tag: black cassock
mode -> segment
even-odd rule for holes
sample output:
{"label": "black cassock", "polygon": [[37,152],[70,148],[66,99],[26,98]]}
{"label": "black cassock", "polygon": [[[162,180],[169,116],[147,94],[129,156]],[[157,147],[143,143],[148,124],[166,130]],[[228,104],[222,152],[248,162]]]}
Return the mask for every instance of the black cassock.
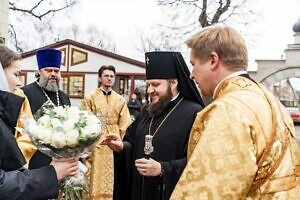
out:
{"label": "black cassock", "polygon": [[[47,100],[48,100],[46,95],[45,95],[40,87],[37,83],[38,82],[34,82],[21,88],[23,90],[29,101],[32,113],[35,114]],[[31,159],[29,163],[29,169],[34,169],[49,165],[51,161],[51,158],[45,155],[39,151],[36,151],[36,152]],[[58,93],[60,106],[71,105],[69,97],[64,93],[64,92],[60,91]],[[48,96],[55,105],[58,105],[57,100],[56,92],[51,92],[44,90]]]}
{"label": "black cassock", "polygon": [[[188,100],[183,100],[173,112],[166,119],[153,138],[153,144],[154,150],[151,155],[151,158],[161,163],[163,171],[164,171],[162,176],[152,177],[145,177],[143,181],[141,176],[138,172],[134,164],[134,160],[145,157],[144,156],[145,135],[149,133],[149,127],[151,119],[146,108],[142,111],[135,121],[131,124],[127,130],[123,140],[124,144],[124,150],[120,153],[115,153],[115,172],[117,177],[115,181],[114,199],[120,199],[141,200],[142,196],[141,192],[143,183],[145,186],[145,199],[150,200],[168,199],[172,192],[186,164],[187,146],[191,128],[197,113],[201,109],[200,105]],[[176,104],[182,97],[179,97],[170,103],[162,115],[154,118],[151,128],[151,135],[154,133],[167,114]]]}
{"label": "black cassock", "polygon": [[14,135],[15,131],[14,127],[15,127],[24,98],[9,92],[0,91],[0,199],[18,200],[23,199],[48,199],[57,197],[58,193],[58,183],[53,165],[30,171],[22,168],[22,167],[26,162],[18,146]]}

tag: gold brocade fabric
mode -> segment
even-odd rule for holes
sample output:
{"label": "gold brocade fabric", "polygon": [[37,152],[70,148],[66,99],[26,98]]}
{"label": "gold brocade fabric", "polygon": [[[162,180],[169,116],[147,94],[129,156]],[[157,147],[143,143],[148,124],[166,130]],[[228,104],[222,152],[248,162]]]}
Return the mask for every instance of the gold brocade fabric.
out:
{"label": "gold brocade fabric", "polygon": [[91,110],[94,114],[98,116],[105,125],[102,128],[103,133],[96,147],[92,153],[91,157],[85,163],[89,169],[87,175],[90,197],[85,199],[100,200],[108,199],[112,199],[113,195],[114,172],[113,159],[113,152],[106,146],[99,144],[107,134],[116,134],[122,139],[124,135],[127,128],[131,122],[131,120],[128,108],[125,99],[114,91],[109,95],[105,96],[101,90],[98,89],[88,96],[84,97],[84,106]]}
{"label": "gold brocade fabric", "polygon": [[[15,133],[15,137],[17,141],[18,145],[24,156],[26,161],[26,166],[24,167],[28,167],[29,162],[32,156],[33,156],[37,149],[36,148],[32,143],[28,135],[26,134],[22,134],[17,131]],[[22,119],[29,119],[33,117],[31,111],[30,105],[28,100],[26,96],[21,89],[17,89],[15,92],[15,94],[21,96],[25,98],[25,99],[20,110],[20,111],[16,127],[24,128],[24,124],[22,123]]]}
{"label": "gold brocade fabric", "polygon": [[295,137],[295,130],[291,119],[285,109],[276,98],[261,86],[243,77],[238,76],[229,78],[224,80],[218,89],[216,99],[198,114],[192,127],[188,149],[188,163],[179,180],[174,190],[170,199],[207,200],[221,200],[226,199],[230,200],[241,199],[253,200],[260,199],[279,199],[290,200],[299,199],[300,195],[300,188],[299,183],[300,173],[300,156]]}

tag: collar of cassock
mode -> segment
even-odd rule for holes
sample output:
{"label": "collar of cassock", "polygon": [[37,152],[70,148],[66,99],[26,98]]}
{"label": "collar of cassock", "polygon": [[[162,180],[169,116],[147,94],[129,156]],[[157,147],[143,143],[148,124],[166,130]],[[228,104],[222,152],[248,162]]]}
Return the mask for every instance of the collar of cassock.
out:
{"label": "collar of cassock", "polygon": [[111,95],[112,91],[113,90],[107,91],[106,91],[101,88],[100,88],[105,96],[107,96]]}
{"label": "collar of cassock", "polygon": [[166,112],[174,107],[183,96],[179,93],[174,97],[172,99],[168,104],[165,109],[165,113]]}

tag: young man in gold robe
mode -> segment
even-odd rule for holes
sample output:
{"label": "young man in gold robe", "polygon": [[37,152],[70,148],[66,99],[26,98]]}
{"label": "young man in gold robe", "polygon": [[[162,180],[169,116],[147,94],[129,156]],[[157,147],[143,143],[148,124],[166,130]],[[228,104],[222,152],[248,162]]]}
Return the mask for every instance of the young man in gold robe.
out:
{"label": "young man in gold robe", "polygon": [[131,122],[130,116],[126,101],[123,97],[115,92],[112,88],[115,82],[115,77],[116,71],[114,66],[101,66],[98,72],[98,75],[100,83],[100,87],[98,88],[92,93],[84,98],[84,105],[100,118],[104,125],[102,128],[103,133],[96,147],[93,151],[90,158],[87,159],[86,164],[89,169],[87,174],[89,186],[90,199],[100,200],[103,199],[113,199],[114,177],[114,166],[113,151],[105,145],[100,144],[104,137],[109,134],[113,134],[122,139],[127,128]]}
{"label": "young man in gold robe", "polygon": [[268,91],[260,84],[251,79],[246,71],[248,62],[247,51],[244,41],[237,31],[227,26],[213,25],[202,29],[199,33],[188,39],[186,43],[191,50],[190,55],[190,60],[193,67],[191,78],[197,81],[203,95],[208,96],[213,96],[214,101],[198,114],[192,128],[188,148],[188,162],[172,194],[171,199],[269,199],[284,199],[288,200],[299,199],[300,195],[299,178],[300,167],[299,152],[295,138],[295,130],[291,119],[282,104]]}

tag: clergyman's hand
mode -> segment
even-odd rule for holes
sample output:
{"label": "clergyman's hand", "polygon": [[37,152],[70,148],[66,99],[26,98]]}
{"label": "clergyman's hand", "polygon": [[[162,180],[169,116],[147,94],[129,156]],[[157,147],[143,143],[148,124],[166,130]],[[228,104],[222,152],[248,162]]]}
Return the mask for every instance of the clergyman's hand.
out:
{"label": "clergyman's hand", "polygon": [[136,166],[139,173],[144,176],[157,176],[161,175],[162,170],[161,168],[161,164],[158,162],[150,158],[151,159],[140,158],[142,159],[139,159],[135,160],[135,166]]}
{"label": "clergyman's hand", "polygon": [[103,145],[107,145],[110,149],[114,151],[119,152],[124,149],[124,145],[122,141],[118,136],[111,134],[109,135],[107,135],[101,143]]}
{"label": "clergyman's hand", "polygon": [[74,158],[69,158],[71,159],[52,159],[52,162],[50,163],[54,168],[56,172],[57,178],[59,181],[67,176],[72,176],[77,174],[78,170],[78,159]]}

